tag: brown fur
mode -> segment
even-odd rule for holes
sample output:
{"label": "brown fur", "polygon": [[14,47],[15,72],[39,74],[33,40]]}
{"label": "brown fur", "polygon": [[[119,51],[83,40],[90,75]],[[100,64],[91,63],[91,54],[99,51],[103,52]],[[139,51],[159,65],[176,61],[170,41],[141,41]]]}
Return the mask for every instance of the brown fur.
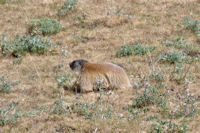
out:
{"label": "brown fur", "polygon": [[131,87],[131,85],[127,75],[123,69],[121,67],[111,63],[106,63],[98,64],[86,62],[85,62],[83,63],[82,64],[82,69],[79,71],[80,75],[80,87],[82,92],[88,92],[93,91],[93,89],[98,80],[102,80],[105,85],[105,88],[116,89],[123,89]]}

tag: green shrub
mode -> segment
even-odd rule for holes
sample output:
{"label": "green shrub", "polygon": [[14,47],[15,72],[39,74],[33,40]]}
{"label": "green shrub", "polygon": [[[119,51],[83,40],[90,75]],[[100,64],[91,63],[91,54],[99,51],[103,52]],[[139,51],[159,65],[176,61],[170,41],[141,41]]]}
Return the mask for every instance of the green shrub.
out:
{"label": "green shrub", "polygon": [[161,96],[157,88],[153,86],[149,86],[148,88],[147,86],[145,93],[144,91],[143,95],[139,96],[133,100],[133,102],[132,107],[135,108],[142,108],[149,105],[156,104],[159,106],[165,106],[166,102],[165,104],[165,99]]}
{"label": "green shrub", "polygon": [[73,80],[74,76],[72,73],[66,73],[62,74],[58,74],[55,78],[55,79],[57,83],[57,88],[56,88],[53,90],[55,94],[56,93],[60,92],[61,87],[62,88],[66,90],[74,91],[77,92],[75,93],[80,92],[80,88],[77,80]]}
{"label": "green shrub", "polygon": [[50,112],[53,114],[59,114],[57,115],[67,114],[71,112],[71,108],[69,104],[64,100],[58,100],[56,101],[52,104],[50,108]]}
{"label": "green shrub", "polygon": [[186,69],[184,64],[182,63],[175,63],[173,70],[171,72],[170,80],[175,81],[176,81],[177,84],[182,84],[186,82],[187,81],[191,81],[191,78],[189,78],[187,79],[189,72],[189,68],[188,70]]}
{"label": "green shrub", "polygon": [[121,46],[121,49],[117,51],[117,57],[121,57],[125,56],[132,55],[132,46],[126,44],[126,45]]}
{"label": "green shrub", "polygon": [[165,79],[164,78],[163,74],[157,71],[152,71],[151,76],[150,74],[150,78],[155,80],[157,82],[161,82]]}
{"label": "green shrub", "polygon": [[192,30],[193,32],[197,32],[199,29],[200,31],[199,27],[200,29],[200,21],[198,20],[193,20],[189,18],[191,17],[186,16],[188,17],[185,17],[183,21],[181,22],[181,26],[182,25],[186,28]]}
{"label": "green shrub", "polygon": [[3,4],[1,5],[6,4],[7,0],[0,0],[0,4]]}
{"label": "green shrub", "polygon": [[45,35],[43,36],[55,34],[61,31],[62,30],[62,26],[57,20],[53,19],[45,18],[43,18],[39,20],[32,20],[28,30],[30,35]]}
{"label": "green shrub", "polygon": [[190,57],[189,59],[184,52],[178,51],[169,51],[165,54],[160,54],[158,58],[159,61],[162,61],[172,63],[190,63],[191,59],[190,61]]}
{"label": "green shrub", "polygon": [[9,93],[10,92],[12,87],[17,85],[20,83],[17,81],[15,82],[7,81],[4,76],[0,76],[0,92]]}
{"label": "green shrub", "polygon": [[174,47],[179,49],[184,48],[191,48],[196,46],[195,43],[187,43],[185,38],[183,37],[179,37],[171,41],[167,42],[163,42],[161,43],[167,47]]}
{"label": "green shrub", "polygon": [[133,55],[140,55],[140,56],[144,55],[148,52],[151,52],[156,49],[155,48],[154,46],[148,47],[142,46],[141,43],[135,43],[137,44],[133,46]]}
{"label": "green shrub", "polygon": [[23,113],[23,117],[33,117],[38,115],[42,112],[44,112],[48,110],[50,108],[46,105],[44,105],[40,106],[38,109],[34,109],[30,111],[26,112]]}
{"label": "green shrub", "polygon": [[64,73],[66,74],[57,75],[55,78],[56,82],[57,80],[58,87],[59,87],[63,86],[67,81],[68,86],[72,86],[72,79],[74,75],[70,73]]}
{"label": "green shrub", "polygon": [[84,116],[85,119],[91,119],[93,118],[98,119],[96,118],[101,119],[108,119],[112,118],[113,112],[113,110],[108,107],[106,107],[104,108],[103,106],[99,107],[98,104],[86,102],[76,101],[74,101],[73,106],[74,106],[73,111],[73,113],[75,113],[80,116]]}
{"label": "green shrub", "polygon": [[75,7],[77,3],[77,0],[67,0],[69,1],[65,2],[64,3],[61,8],[60,10],[59,8],[57,15],[58,13],[58,17],[59,16],[65,15],[72,11]]}
{"label": "green shrub", "polygon": [[195,34],[199,39],[200,35],[200,21],[198,20],[193,20],[189,18],[191,17],[186,16],[188,17],[185,17],[181,24],[182,25],[186,28],[190,30],[195,33]]}
{"label": "green shrub", "polygon": [[97,104],[91,104],[88,102],[86,102],[74,101],[73,105],[74,105],[73,113],[75,113],[79,115],[80,116],[85,116],[85,119],[91,119],[94,115],[95,117],[93,110],[94,112],[94,108],[95,110],[97,106],[95,105]]}
{"label": "green shrub", "polygon": [[27,53],[33,53],[44,54],[48,52],[48,48],[54,45],[47,39],[42,38],[39,36],[35,36],[25,35],[23,36],[17,36],[13,39],[7,41],[3,41],[1,47],[1,51],[3,55],[12,55],[16,57],[20,57],[25,55]]}
{"label": "green shrub", "polygon": [[78,25],[82,28],[88,27],[87,26],[87,24],[85,22],[87,17],[85,13],[82,13],[79,15],[76,14],[73,18],[74,19],[76,23],[78,23],[77,27]]}
{"label": "green shrub", "polygon": [[89,38],[82,36],[78,36],[74,38],[75,40],[75,42],[80,43],[78,42],[87,43],[89,40]]}
{"label": "green shrub", "polygon": [[152,123],[152,127],[150,131],[152,133],[156,132],[159,133],[165,132],[172,133],[186,133],[189,129],[187,125],[183,122],[181,123],[183,124],[176,124],[176,122],[171,122],[164,120],[159,120],[159,119],[155,121],[153,125]]}
{"label": "green shrub", "polygon": [[195,44],[197,43],[190,43],[186,42],[185,38],[181,37],[179,37],[171,41],[167,42],[163,42],[161,43],[167,47],[173,47],[175,48],[184,50],[184,52],[191,56],[195,56],[199,54],[200,54],[200,48]]}
{"label": "green shrub", "polygon": [[16,106],[20,103],[11,103],[10,105],[9,103],[9,108],[7,109],[0,108],[0,126],[3,126],[8,124],[12,124],[16,122],[17,122],[17,120],[21,118],[22,114],[21,115],[21,111],[19,107],[16,109]]}
{"label": "green shrub", "polygon": [[182,89],[184,90],[179,91],[179,93],[182,97],[181,96],[178,102],[179,103],[178,107],[179,106],[178,110],[177,110],[171,114],[174,118],[187,117],[195,117],[193,116],[198,115],[199,111],[198,112],[199,108],[199,100],[198,96],[194,96],[193,94],[190,94],[187,88]]}
{"label": "green shrub", "polygon": [[142,44],[138,42],[134,45],[128,45],[126,44],[122,46],[120,50],[117,51],[117,57],[121,57],[131,55],[139,55],[141,56],[147,54],[149,52],[153,52],[151,51],[155,50],[155,47],[151,46],[152,47],[147,47],[140,45]]}
{"label": "green shrub", "polygon": [[0,107],[0,126],[6,125],[12,123],[12,124],[16,122],[20,117],[21,119],[21,113],[20,109],[16,110],[14,114],[10,114],[10,111],[5,109],[1,109]]}

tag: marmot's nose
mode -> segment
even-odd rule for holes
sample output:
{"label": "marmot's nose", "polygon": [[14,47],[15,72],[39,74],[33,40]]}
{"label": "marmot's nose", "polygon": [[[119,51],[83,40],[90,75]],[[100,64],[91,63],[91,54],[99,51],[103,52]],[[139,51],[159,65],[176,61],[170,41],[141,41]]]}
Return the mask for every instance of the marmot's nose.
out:
{"label": "marmot's nose", "polygon": [[72,62],[69,63],[70,68],[72,68]]}

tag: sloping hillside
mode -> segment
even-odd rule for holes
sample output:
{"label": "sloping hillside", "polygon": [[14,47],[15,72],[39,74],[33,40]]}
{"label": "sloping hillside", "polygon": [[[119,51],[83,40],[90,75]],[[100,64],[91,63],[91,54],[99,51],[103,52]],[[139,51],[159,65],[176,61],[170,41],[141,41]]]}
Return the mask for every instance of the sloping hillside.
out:
{"label": "sloping hillside", "polygon": [[[0,0],[0,111],[0,133],[16,133],[27,132],[31,133],[52,132],[82,132],[86,133],[127,132],[136,132],[140,133],[145,132],[172,132],[170,133],[178,132],[182,133],[187,132],[192,132],[196,133],[200,131],[200,58],[200,0],[105,0],[29,0]],[[74,91],[77,87],[76,76],[70,69],[68,63],[76,59],[85,59],[91,62],[99,63],[104,62],[111,62],[119,65],[123,67],[127,73],[134,88],[122,90],[102,90],[84,94]]]}

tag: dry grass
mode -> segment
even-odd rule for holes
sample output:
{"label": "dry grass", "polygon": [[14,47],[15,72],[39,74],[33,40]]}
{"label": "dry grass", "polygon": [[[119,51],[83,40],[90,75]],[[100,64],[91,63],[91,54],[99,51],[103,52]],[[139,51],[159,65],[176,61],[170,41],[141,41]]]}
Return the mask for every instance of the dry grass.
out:
{"label": "dry grass", "polygon": [[[131,44],[138,41],[147,46],[155,46],[156,49],[151,56],[154,60],[160,52],[168,50],[159,43],[162,41],[170,40],[178,36],[185,36],[191,41],[196,41],[195,35],[181,27],[176,25],[182,21],[185,16],[190,16],[191,18],[200,20],[200,2],[197,0],[166,0],[162,1],[148,0],[128,0],[124,1],[116,0],[79,0],[75,10],[65,17],[57,17],[57,11],[64,2],[64,0],[54,1],[49,0],[43,1],[7,0],[6,4],[0,4],[0,35],[6,33],[8,38],[11,38],[18,34],[22,35],[27,34],[27,27],[31,20],[46,17],[57,19],[61,23],[65,30],[55,35],[49,37],[53,43],[57,44],[68,52],[64,58],[60,49],[57,49],[57,54],[51,55],[45,55],[29,54],[24,57],[21,64],[13,64],[14,57],[6,57],[0,54],[0,76],[4,75],[9,81],[20,81],[19,85],[12,88],[12,93],[0,93],[0,108],[6,108],[9,103],[18,101],[21,109],[25,112],[31,111],[37,109],[42,105],[51,106],[57,100],[61,98],[70,103],[77,100],[83,102],[99,104],[98,99],[101,93],[97,92],[82,95],[77,97],[72,91],[65,90],[63,94],[60,90],[56,92],[57,84],[55,80],[56,75],[71,71],[68,66],[68,63],[75,59],[83,58],[93,62],[112,62],[123,66],[131,79],[132,83],[141,79],[142,75],[146,75],[150,72],[152,68],[149,55],[141,56],[132,56],[117,58],[116,55],[117,50],[124,44]],[[140,113],[139,117],[129,120],[121,120],[116,117],[121,114],[125,116],[131,115],[123,108],[132,104],[132,100],[142,93],[144,87],[140,87],[137,95],[135,90],[116,90],[109,98],[109,102],[110,106],[114,112],[111,119],[103,119],[99,118],[87,119],[77,113],[73,113],[69,115],[59,115],[51,114],[47,111],[43,111],[32,117],[22,117],[16,123],[3,126],[0,128],[0,132],[28,132],[32,133],[39,132],[119,132],[149,132],[151,128],[152,123],[145,120],[152,114],[159,114],[160,110],[153,105],[148,107],[150,111],[146,113]],[[164,90],[175,90],[169,93],[172,99],[176,99],[176,94],[183,89],[185,84],[179,85],[170,80],[169,70],[165,69],[167,64],[155,63],[155,68],[159,71],[163,72],[167,86]],[[200,75],[199,62],[192,64],[190,68],[194,76],[195,80],[187,86],[190,92],[196,96],[200,96]],[[189,132],[196,132],[200,130],[199,124],[200,116],[199,111],[194,118],[184,119],[190,129]],[[86,19],[81,23],[73,18],[76,15],[80,16],[86,14]],[[108,95],[103,95],[103,106],[107,106]],[[57,72],[53,69],[60,64],[65,65]],[[87,41],[81,41],[77,38],[85,38]],[[118,11],[122,14],[113,14]],[[167,67],[173,68],[172,64]],[[125,16],[130,14],[131,18]],[[177,121],[181,123],[179,118]]]}

